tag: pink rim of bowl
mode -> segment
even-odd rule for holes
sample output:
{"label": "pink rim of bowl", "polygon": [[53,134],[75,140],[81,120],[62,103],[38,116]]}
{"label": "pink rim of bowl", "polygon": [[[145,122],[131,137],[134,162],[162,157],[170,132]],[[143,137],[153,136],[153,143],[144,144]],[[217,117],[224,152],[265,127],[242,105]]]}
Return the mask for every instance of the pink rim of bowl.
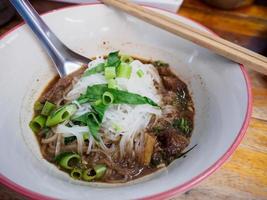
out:
{"label": "pink rim of bowl", "polygon": [[[172,197],[180,193],[184,192],[188,190],[216,171],[227,159],[231,156],[242,140],[245,134],[248,127],[252,112],[252,89],[250,79],[246,69],[242,64],[239,64],[245,80],[247,89],[248,97],[248,102],[246,114],[243,124],[234,142],[233,143],[223,156],[207,169],[189,181],[183,184],[171,189],[164,192],[141,198],[147,200],[154,199],[152,200],[159,199],[163,199]],[[48,200],[55,199],[51,197],[47,196],[34,192],[15,183],[4,176],[0,173],[0,183],[21,194],[34,199]],[[97,5],[102,3],[87,3],[89,4],[76,5],[70,6],[49,11],[41,15],[44,15],[52,13],[57,11],[81,6]],[[0,40],[2,39],[25,24],[23,21],[22,23],[16,26],[7,32],[0,36]],[[180,16],[200,26],[206,30],[211,34],[216,35],[215,33],[201,24],[190,19]],[[147,7],[152,7],[151,5]],[[166,10],[165,10],[167,12],[171,12]],[[163,10],[165,9],[160,9]]]}

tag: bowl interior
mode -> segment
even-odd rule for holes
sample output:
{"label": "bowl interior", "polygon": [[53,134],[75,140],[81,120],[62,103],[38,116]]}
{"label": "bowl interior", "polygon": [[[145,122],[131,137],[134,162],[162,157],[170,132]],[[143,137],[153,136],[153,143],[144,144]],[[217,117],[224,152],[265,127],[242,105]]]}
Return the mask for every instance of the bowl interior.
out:
{"label": "bowl interior", "polygon": [[[113,10],[103,5],[73,7],[44,15],[45,21],[64,43],[72,49],[88,57],[106,54],[113,50],[120,50],[125,53],[147,59],[162,60],[169,63],[180,78],[187,83],[191,92],[196,109],[195,126],[190,146],[197,145],[186,157],[178,160],[169,166],[167,170],[139,183],[111,188],[107,187],[103,188],[89,186],[72,181],[65,173],[60,172],[52,165],[42,159],[37,142],[28,126],[32,116],[32,108],[34,102],[48,82],[56,73],[51,62],[29,29],[25,25],[3,38],[0,42],[0,63],[3,69],[0,74],[1,96],[0,107],[1,111],[0,130],[1,139],[0,146],[0,173],[12,181],[32,191],[51,197],[65,199],[105,198],[114,199],[122,198],[133,199],[145,197],[166,191],[176,187],[176,191],[183,191],[190,188],[197,182],[213,171],[218,165],[226,159],[223,155],[231,153],[234,144],[244,129],[244,122],[248,115],[248,107],[249,101],[247,84],[240,66],[191,43],[139,20],[124,13]],[[204,28],[184,18],[162,11],[158,11],[199,29],[206,31]]]}

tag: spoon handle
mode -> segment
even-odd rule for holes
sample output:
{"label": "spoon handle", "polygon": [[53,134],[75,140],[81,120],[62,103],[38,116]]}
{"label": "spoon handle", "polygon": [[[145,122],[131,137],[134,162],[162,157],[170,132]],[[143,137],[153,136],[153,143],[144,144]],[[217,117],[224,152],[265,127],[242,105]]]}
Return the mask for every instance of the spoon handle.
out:
{"label": "spoon handle", "polygon": [[47,52],[53,61],[58,72],[61,78],[65,76],[76,70],[82,66],[87,64],[90,60],[74,52],[65,46],[49,28],[39,15],[31,5],[28,0],[9,0],[24,20],[29,26],[35,34],[41,43],[47,51]]}

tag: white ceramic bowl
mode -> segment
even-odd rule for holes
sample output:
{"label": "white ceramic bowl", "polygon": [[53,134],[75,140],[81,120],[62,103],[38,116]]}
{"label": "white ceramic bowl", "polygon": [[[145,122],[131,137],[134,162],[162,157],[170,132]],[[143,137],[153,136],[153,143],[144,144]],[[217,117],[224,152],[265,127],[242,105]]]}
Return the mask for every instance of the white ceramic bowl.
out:
{"label": "white ceramic bowl", "polygon": [[[1,91],[0,108],[0,161],[0,182],[31,198],[40,199],[54,198],[63,199],[107,199],[166,198],[189,189],[216,170],[229,157],[240,142],[247,128],[251,110],[251,90],[247,75],[243,67],[210,52],[187,41],[123,13],[114,10],[102,5],[88,5],[63,9],[44,15],[44,19],[63,42],[71,48],[88,57],[106,54],[113,50],[120,50],[125,53],[151,59],[162,60],[168,62],[182,79],[187,83],[192,94],[196,109],[195,124],[191,145],[197,144],[199,145],[184,158],[178,160],[171,165],[165,173],[158,174],[150,179],[136,184],[110,188],[100,188],[79,184],[73,181],[65,174],[59,171],[41,157],[38,145],[33,134],[28,127],[28,123],[31,119],[33,103],[47,83],[56,73],[51,62],[27,26],[20,26],[0,39],[0,63],[1,67],[0,80]],[[156,10],[171,17],[204,31],[209,31],[201,26],[185,18],[164,11]]]}

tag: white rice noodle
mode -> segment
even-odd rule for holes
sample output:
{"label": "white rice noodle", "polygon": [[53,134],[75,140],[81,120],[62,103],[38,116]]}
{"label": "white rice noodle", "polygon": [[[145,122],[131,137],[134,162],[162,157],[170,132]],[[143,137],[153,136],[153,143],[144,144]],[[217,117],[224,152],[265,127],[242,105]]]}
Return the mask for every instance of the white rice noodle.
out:
{"label": "white rice noodle", "polygon": [[85,77],[83,77],[80,79],[78,81],[73,87],[71,91],[63,98],[68,101],[72,101],[78,98],[81,94],[86,92],[87,87],[92,85],[99,84],[105,84],[108,82],[104,79],[106,78],[101,74],[97,73],[99,74],[95,74]]}
{"label": "white rice noodle", "polygon": [[[105,113],[101,129],[104,130],[100,134],[102,138],[112,141],[117,141],[119,137],[121,139],[119,144],[121,156],[125,155],[126,152],[130,152],[134,150],[134,140],[138,133],[142,133],[150,121],[152,115],[161,116],[162,114],[160,109],[147,104],[145,105],[130,105],[122,104],[120,105],[112,105]],[[115,78],[120,89],[126,90],[126,91],[148,97],[161,106],[162,98],[155,86],[155,83],[161,84],[161,80],[157,71],[152,64],[142,64],[139,60],[135,60],[131,63],[132,71],[130,79],[120,78]],[[103,84],[107,83],[103,73],[99,73],[82,78],[74,85],[72,90],[66,95],[65,99],[69,101],[73,101],[78,98],[81,94],[86,92],[87,87],[97,84]],[[81,127],[77,126],[69,127],[58,125],[57,132],[63,133],[63,136],[74,135],[77,137],[79,152],[81,152],[83,140],[82,135],[83,132],[88,132],[88,127]],[[91,109],[89,104],[85,104],[80,106],[76,114],[77,116],[87,112]],[[97,59],[89,63],[89,68],[92,68],[105,61],[102,57]],[[101,139],[99,143],[100,148],[107,152],[112,150],[106,147],[102,139]],[[89,154],[93,147],[93,138],[89,136],[89,145],[87,151]],[[138,69],[143,71],[143,76],[139,77],[137,73]]]}
{"label": "white rice noodle", "polygon": [[[81,95],[79,94],[85,93],[86,90],[88,86],[94,85],[97,84],[103,84],[107,83],[103,74],[99,73],[98,74],[94,74],[89,76],[80,78],[77,82],[73,87],[71,91],[64,97],[64,99],[69,101],[73,101],[79,97]],[[91,69],[92,69],[101,63],[103,63],[106,61],[102,58],[104,57],[97,57],[95,60],[91,61],[88,65],[88,70]]]}
{"label": "white rice noodle", "polygon": [[91,111],[91,107],[89,103],[87,103],[80,105],[80,106],[77,111],[76,110],[75,116],[77,116],[77,117],[82,115],[90,111]]}
{"label": "white rice noodle", "polygon": [[97,58],[88,63],[88,69],[91,69],[97,66],[98,64],[105,63],[105,58],[104,60],[103,56],[97,56],[99,57],[95,57]]}
{"label": "white rice noodle", "polygon": [[107,148],[103,141],[101,137],[98,139],[100,140],[99,143],[98,143],[101,149],[106,152],[111,152],[112,150],[112,149]]}
{"label": "white rice noodle", "polygon": [[79,110],[81,107],[80,103],[76,100],[72,101],[72,103],[76,105]]}
{"label": "white rice noodle", "polygon": [[104,154],[112,163],[113,161],[110,155],[108,154],[106,154],[108,153],[100,149],[92,149],[91,152],[100,152]]}
{"label": "white rice noodle", "polygon": [[55,152],[55,156],[59,155],[60,152],[61,142],[62,137],[61,134],[56,134],[58,135],[57,138],[56,147]]}
{"label": "white rice noodle", "polygon": [[[102,126],[105,130],[109,130],[109,134],[104,135],[107,137],[112,136],[108,139],[112,139],[117,136],[121,134],[120,146],[120,150],[121,156],[124,156],[126,152],[131,152],[133,149],[133,142],[136,135],[144,130],[148,124],[151,118],[152,114],[159,116],[161,115],[161,109],[153,107],[149,105],[139,105],[135,106],[125,105],[119,105],[121,106],[114,105],[109,108],[105,114],[103,121]],[[120,126],[120,131],[113,129],[115,123],[119,128]]]}
{"label": "white rice noodle", "polygon": [[88,132],[89,130],[87,126],[77,126],[77,125],[72,127],[68,127],[62,124],[58,125],[52,130],[56,133],[61,134],[62,134],[63,138],[64,137],[76,136],[78,146],[77,149],[80,154],[82,154],[83,141],[83,134]]}
{"label": "white rice noodle", "polygon": [[94,140],[91,134],[89,134],[89,143],[88,148],[86,153],[89,154],[90,154],[91,151],[94,144]]}
{"label": "white rice noodle", "polygon": [[46,139],[42,139],[41,142],[43,144],[47,144],[52,142],[56,140],[57,140],[58,136],[56,133],[54,135]]}
{"label": "white rice noodle", "polygon": [[[132,67],[132,71],[130,79],[121,78],[117,78],[117,83],[121,89],[126,90],[129,92],[135,93],[140,95],[145,96],[151,99],[157,103],[160,104],[161,100],[161,95],[159,95],[157,89],[155,88],[154,81],[159,84],[160,84],[160,80],[161,80],[157,71],[153,65],[149,64],[144,64],[139,61],[139,60],[135,60],[130,64]],[[142,70],[144,74],[142,77],[139,77],[137,73],[138,70]]]}

